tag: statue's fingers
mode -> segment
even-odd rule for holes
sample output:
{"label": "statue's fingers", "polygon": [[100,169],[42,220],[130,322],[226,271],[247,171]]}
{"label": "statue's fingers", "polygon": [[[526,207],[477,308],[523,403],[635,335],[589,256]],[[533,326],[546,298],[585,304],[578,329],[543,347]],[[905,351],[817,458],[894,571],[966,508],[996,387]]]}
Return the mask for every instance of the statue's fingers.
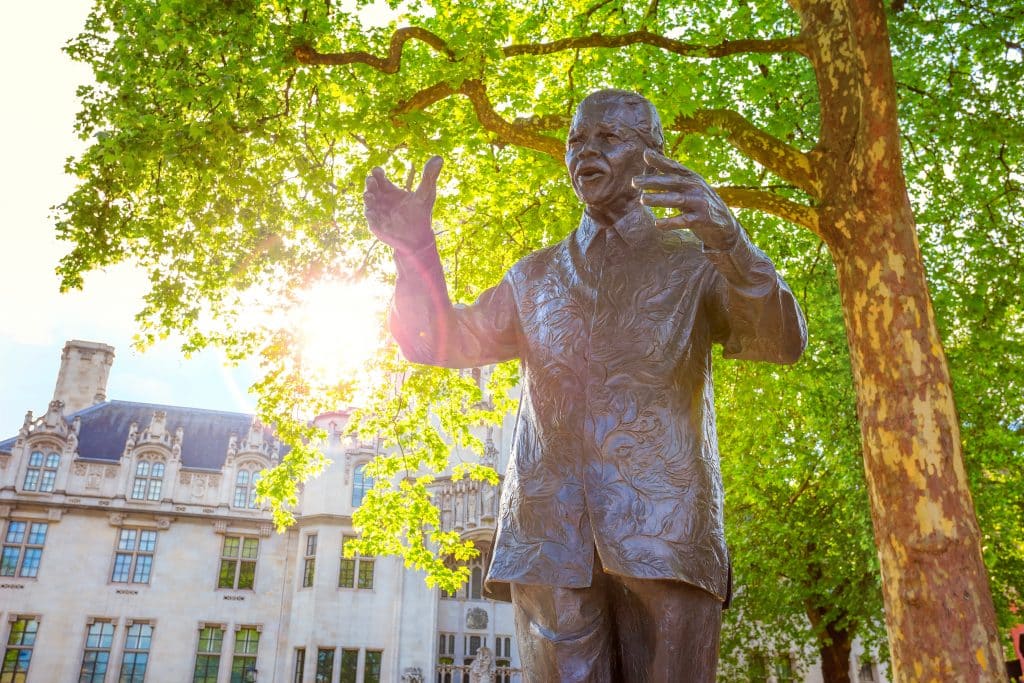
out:
{"label": "statue's fingers", "polygon": [[377,189],[380,190],[389,192],[394,191],[399,191],[399,188],[392,183],[387,177],[384,170],[378,166],[372,169],[371,174],[372,178],[376,181]]}
{"label": "statue's fingers", "polygon": [[678,209],[684,211],[689,211],[698,210],[707,206],[707,200],[699,193],[691,191],[689,192],[660,192],[652,193],[644,192],[641,196],[641,202],[645,205]]}
{"label": "statue's fingers", "polygon": [[684,191],[694,186],[694,181],[690,178],[676,174],[649,174],[647,175],[635,176],[632,181],[633,187],[646,192],[673,192]]}
{"label": "statue's fingers", "polygon": [[436,190],[438,178],[443,165],[443,159],[439,156],[432,156],[426,163],[424,167],[421,181],[416,190],[416,195],[420,197],[433,199],[436,195]]}
{"label": "statue's fingers", "polygon": [[691,215],[682,214],[660,219],[656,219],[655,224],[657,229],[662,230],[689,229],[696,219]]}
{"label": "statue's fingers", "polygon": [[651,148],[644,149],[644,159],[646,163],[664,173],[686,175],[700,176],[678,162]]}

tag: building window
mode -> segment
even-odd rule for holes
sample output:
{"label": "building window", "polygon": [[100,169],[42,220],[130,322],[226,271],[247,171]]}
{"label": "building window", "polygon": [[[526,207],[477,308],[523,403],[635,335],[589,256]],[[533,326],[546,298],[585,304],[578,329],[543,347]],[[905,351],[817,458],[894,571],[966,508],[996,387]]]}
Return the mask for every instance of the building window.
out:
{"label": "building window", "polygon": [[120,529],[119,534],[118,544],[111,581],[122,583],[149,583],[157,535],[157,531],[138,529]]}
{"label": "building window", "polygon": [[511,668],[511,646],[512,640],[511,636],[507,636],[497,635],[495,642],[495,666],[499,669],[505,670],[498,672],[495,679],[495,683],[511,683],[511,672],[507,670]]}
{"label": "building window", "polygon": [[205,626],[200,629],[196,658],[193,683],[217,683],[219,666],[224,633],[222,628],[214,626]]}
{"label": "building window", "polygon": [[339,683],[357,683],[358,661],[359,650],[355,649],[342,649],[340,665]]}
{"label": "building window", "polygon": [[451,633],[439,633],[439,640],[438,653],[440,657],[454,657],[455,653],[455,634]]}
{"label": "building window", "polygon": [[259,538],[235,536],[225,536],[223,545],[218,583],[218,588],[254,589],[254,577],[259,545]]}
{"label": "building window", "polygon": [[375,560],[371,557],[362,556],[357,553],[351,558],[346,558],[344,554],[345,544],[350,541],[354,541],[356,537],[348,536],[342,536],[342,554],[339,575],[339,587],[369,589],[373,589]]}
{"label": "building window", "polygon": [[335,649],[320,648],[317,652],[315,683],[332,683],[333,673],[333,668]]}
{"label": "building window", "polygon": [[795,667],[793,658],[789,653],[778,655],[774,661],[774,672],[777,683],[788,683],[796,680],[795,673]]}
{"label": "building window", "polygon": [[748,662],[747,679],[749,683],[766,683],[768,680],[768,659],[765,653],[757,651],[750,653]]}
{"label": "building window", "polygon": [[858,676],[859,683],[872,683],[876,680],[874,662],[866,662],[860,665]]}
{"label": "building window", "polygon": [[79,679],[79,683],[103,683],[106,675],[114,632],[114,626],[111,622],[101,621],[96,621],[88,626],[84,651]]}
{"label": "building window", "polygon": [[473,600],[482,600],[483,571],[481,566],[474,566],[471,570],[471,575],[469,587],[469,598]]}
{"label": "building window", "polygon": [[152,462],[144,460],[137,463],[131,498],[137,500],[160,501],[165,465],[160,462]]}
{"label": "building window", "polygon": [[363,683],[380,683],[382,656],[382,651],[371,650],[367,650],[365,654],[365,658],[363,679]]}
{"label": "building window", "polygon": [[256,491],[256,487],[261,478],[260,471],[254,466],[247,469],[240,469],[236,476],[236,481],[233,502],[234,507],[255,509],[258,507],[256,499],[257,495]]}
{"label": "building window", "polygon": [[355,467],[353,474],[352,507],[357,508],[360,506],[366,494],[374,485],[374,479],[365,473],[366,464],[362,464]]}
{"label": "building window", "polygon": [[239,629],[236,633],[230,680],[233,683],[248,683],[255,680],[256,672],[256,661],[260,634],[256,628],[248,627]]}
{"label": "building window", "polygon": [[9,576],[36,577],[38,572],[44,543],[48,528],[47,523],[10,520],[8,525],[0,561],[0,576]]}
{"label": "building window", "polygon": [[295,653],[295,662],[293,678],[293,683],[303,683],[304,675],[305,657],[306,653],[305,648],[296,648]]}
{"label": "building window", "polygon": [[35,451],[31,453],[23,485],[23,490],[28,491],[53,492],[56,476],[60,463],[60,455],[54,451],[46,455],[39,451]]}
{"label": "building window", "polygon": [[38,630],[38,622],[35,618],[27,617],[18,617],[11,624],[8,641],[0,671],[0,683],[21,683],[27,679],[33,649]]}
{"label": "building window", "polygon": [[306,542],[303,572],[303,587],[311,587],[313,584],[315,572],[317,540],[317,534],[309,534],[306,538]]}
{"label": "building window", "polygon": [[118,683],[144,683],[153,630],[152,625],[143,623],[133,623],[127,630],[120,674]]}
{"label": "building window", "polygon": [[[438,665],[450,667],[455,664],[455,633],[439,633],[438,650]],[[453,673],[450,668],[443,671],[438,670],[437,679],[437,683],[452,683],[453,679]]]}

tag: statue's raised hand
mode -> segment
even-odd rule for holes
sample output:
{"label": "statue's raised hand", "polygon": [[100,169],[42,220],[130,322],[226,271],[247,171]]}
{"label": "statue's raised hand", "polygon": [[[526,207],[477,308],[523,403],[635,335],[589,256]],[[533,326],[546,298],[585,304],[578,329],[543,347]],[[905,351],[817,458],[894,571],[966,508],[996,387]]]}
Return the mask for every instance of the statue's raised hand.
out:
{"label": "statue's raised hand", "polygon": [[699,174],[649,148],[644,153],[644,161],[658,173],[634,177],[633,186],[642,191],[642,203],[648,206],[657,206],[678,210],[680,214],[657,220],[657,227],[664,229],[686,228],[690,230],[710,249],[727,250],[735,244],[740,232],[739,226],[724,202]]}
{"label": "statue's raised hand", "polygon": [[419,186],[411,192],[396,186],[386,176],[382,168],[376,166],[367,178],[364,195],[364,211],[371,232],[383,242],[399,250],[416,250],[432,242],[434,238],[431,222],[432,209],[436,198],[437,180],[444,161],[438,156],[434,156],[426,162]]}

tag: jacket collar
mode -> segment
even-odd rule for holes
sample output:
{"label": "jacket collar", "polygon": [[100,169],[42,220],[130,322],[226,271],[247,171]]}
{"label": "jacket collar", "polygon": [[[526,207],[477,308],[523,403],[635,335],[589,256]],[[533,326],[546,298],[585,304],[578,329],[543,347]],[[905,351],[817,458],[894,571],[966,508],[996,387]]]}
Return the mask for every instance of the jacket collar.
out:
{"label": "jacket collar", "polygon": [[611,229],[615,230],[629,246],[635,248],[640,246],[645,239],[657,231],[654,215],[649,208],[638,204],[631,210],[612,225],[608,226],[599,223],[585,210],[576,234],[577,242],[582,251],[586,252],[597,235],[605,230]]}

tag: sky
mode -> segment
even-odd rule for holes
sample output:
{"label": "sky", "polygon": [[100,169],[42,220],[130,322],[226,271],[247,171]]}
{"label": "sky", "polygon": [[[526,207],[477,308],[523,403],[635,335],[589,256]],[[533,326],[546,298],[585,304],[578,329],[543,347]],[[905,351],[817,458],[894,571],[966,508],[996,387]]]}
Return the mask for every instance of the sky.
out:
{"label": "sky", "polygon": [[50,0],[46,2],[8,3],[0,27],[0,58],[5,66],[4,106],[0,108],[0,264],[0,312],[4,321],[0,336],[0,440],[16,434],[28,409],[41,415],[51,400],[64,342],[75,338],[114,345],[116,354],[107,389],[107,398],[250,412],[255,402],[246,392],[254,376],[253,368],[224,369],[217,353],[208,352],[186,361],[173,341],[163,342],[141,354],[129,347],[135,328],[134,315],[142,306],[141,295],[145,288],[145,276],[129,267],[116,267],[87,277],[83,292],[60,295],[54,268],[69,246],[56,240],[49,208],[63,200],[74,187],[74,180],[63,173],[64,159],[84,148],[72,130],[76,110],[75,88],[90,79],[88,68],[71,62],[60,49],[82,26],[91,3],[83,0]]}
{"label": "sky", "polygon": [[[219,352],[211,350],[187,359],[180,352],[180,342],[170,338],[140,353],[130,345],[136,330],[134,316],[142,307],[142,294],[148,289],[145,274],[127,264],[86,275],[84,290],[61,295],[55,268],[70,246],[57,240],[50,208],[67,198],[76,182],[62,171],[67,158],[82,151],[85,145],[74,133],[74,118],[79,108],[75,95],[77,86],[91,81],[89,68],[72,62],[60,49],[83,28],[92,0],[50,0],[46,2],[8,3],[0,27],[0,58],[5,67],[5,104],[0,109],[0,290],[0,315],[5,323],[0,330],[0,441],[16,434],[28,409],[38,416],[44,413],[52,396],[64,343],[73,339],[106,343],[116,348],[106,398],[252,413],[256,401],[247,389],[259,375],[254,364],[228,368]],[[391,9],[385,0],[378,0],[358,10],[362,25],[382,25],[402,14],[400,9]],[[373,311],[354,311],[372,321]],[[355,8],[352,0],[343,0],[342,7]],[[331,304],[336,314],[337,298]]]}

